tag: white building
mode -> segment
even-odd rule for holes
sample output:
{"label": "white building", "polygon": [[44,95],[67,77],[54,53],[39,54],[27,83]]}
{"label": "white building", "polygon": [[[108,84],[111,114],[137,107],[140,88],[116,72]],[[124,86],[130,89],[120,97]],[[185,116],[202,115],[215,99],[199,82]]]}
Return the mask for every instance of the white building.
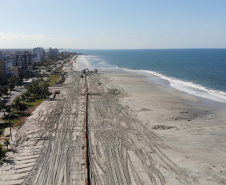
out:
{"label": "white building", "polygon": [[0,58],[1,62],[2,62],[1,67],[4,72],[4,73],[6,76],[14,74],[13,73],[13,61],[8,55],[7,57],[5,56]]}
{"label": "white building", "polygon": [[7,75],[11,75],[13,72],[13,63],[12,59],[9,59],[5,60],[5,72]]}
{"label": "white building", "polygon": [[39,62],[42,61],[42,60],[44,56],[44,49],[40,47],[35,48],[33,50],[33,54],[37,54],[37,58],[35,59]]}

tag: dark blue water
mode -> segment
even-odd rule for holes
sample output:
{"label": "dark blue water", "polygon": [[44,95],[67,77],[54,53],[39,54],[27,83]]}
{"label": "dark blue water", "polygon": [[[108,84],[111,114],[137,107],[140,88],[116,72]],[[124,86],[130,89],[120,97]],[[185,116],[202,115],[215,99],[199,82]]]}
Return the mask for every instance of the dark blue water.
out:
{"label": "dark blue water", "polygon": [[97,67],[116,67],[124,69],[130,69],[136,71],[140,71],[149,75],[154,75],[169,81],[172,87],[188,92],[192,94],[203,93],[203,96],[215,96],[218,98],[222,98],[226,100],[226,49],[158,49],[154,50],[75,50],[75,52],[80,52],[87,55],[84,59],[90,65]]}

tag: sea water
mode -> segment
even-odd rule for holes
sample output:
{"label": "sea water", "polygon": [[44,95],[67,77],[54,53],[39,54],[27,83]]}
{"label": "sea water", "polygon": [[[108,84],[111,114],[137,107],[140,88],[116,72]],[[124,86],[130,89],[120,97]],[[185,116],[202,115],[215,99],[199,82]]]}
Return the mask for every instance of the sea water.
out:
{"label": "sea water", "polygon": [[226,103],[226,49],[149,49],[145,50],[67,50],[67,51],[85,54],[80,59],[79,63],[82,68],[90,68],[122,70],[129,71],[135,73],[141,73],[151,80],[155,79],[155,82],[165,83],[167,82],[170,86],[179,90],[193,95],[212,100],[224,103]]}

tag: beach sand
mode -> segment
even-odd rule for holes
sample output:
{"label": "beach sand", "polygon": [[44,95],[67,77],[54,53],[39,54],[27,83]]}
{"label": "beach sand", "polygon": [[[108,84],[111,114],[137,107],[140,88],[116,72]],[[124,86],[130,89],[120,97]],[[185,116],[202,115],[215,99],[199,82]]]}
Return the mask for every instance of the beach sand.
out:
{"label": "beach sand", "polygon": [[[108,71],[103,73],[112,80],[112,83],[116,84],[123,88],[126,93],[126,97],[121,100],[122,104],[129,107],[139,120],[141,120],[147,129],[156,134],[162,142],[162,151],[166,155],[192,179],[194,184],[226,184],[226,110],[222,109],[218,109],[210,105],[205,104],[197,97],[183,93],[175,89],[162,86],[151,82],[141,75],[125,72]],[[170,177],[168,177],[168,183],[173,185],[173,181],[170,182]]]}
{"label": "beach sand", "polygon": [[123,71],[107,70],[89,74],[86,78],[81,78],[81,70],[73,57],[70,62],[66,63],[63,68],[67,75],[66,81],[62,85],[54,86],[51,90],[61,90],[60,94],[53,100],[48,99],[39,106],[26,121],[23,126],[13,130],[13,141],[5,161],[0,167],[0,184],[85,184],[85,177],[84,120],[86,107],[85,100],[85,84],[88,84],[88,122],[90,178],[91,184],[106,185],[127,184],[136,185],[165,184],[170,185],[195,184],[211,185],[220,184],[226,184],[226,111],[204,103],[198,98],[181,92],[175,89],[156,84],[141,75]]}

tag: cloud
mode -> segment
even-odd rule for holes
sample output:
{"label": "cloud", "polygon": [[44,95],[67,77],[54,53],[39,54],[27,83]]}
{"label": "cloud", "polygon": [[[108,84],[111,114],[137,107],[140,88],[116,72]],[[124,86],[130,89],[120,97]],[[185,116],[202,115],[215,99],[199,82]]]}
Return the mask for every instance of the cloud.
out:
{"label": "cloud", "polygon": [[40,46],[47,47],[51,46],[56,47],[66,47],[74,44],[77,40],[76,38],[60,37],[50,37],[40,34],[26,34],[10,33],[6,33],[0,32],[0,48],[16,48],[14,47],[25,48],[34,47],[39,45]]}

